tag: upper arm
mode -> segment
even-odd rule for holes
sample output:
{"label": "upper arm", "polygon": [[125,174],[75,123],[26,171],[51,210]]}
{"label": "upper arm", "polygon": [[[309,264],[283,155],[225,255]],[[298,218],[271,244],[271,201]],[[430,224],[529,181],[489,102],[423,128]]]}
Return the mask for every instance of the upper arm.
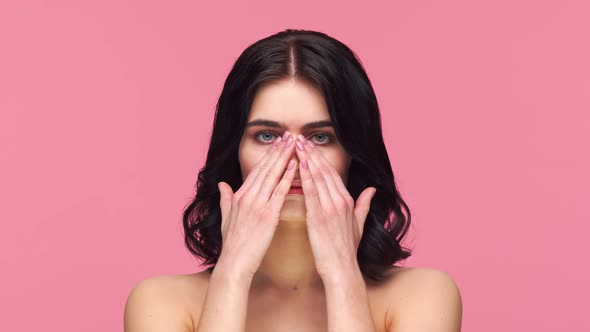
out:
{"label": "upper arm", "polygon": [[450,275],[443,271],[432,269],[417,269],[412,275],[408,275],[408,278],[412,278],[411,282],[412,286],[408,288],[408,292],[401,296],[395,313],[387,332],[461,332],[462,310],[462,301],[459,288]]}
{"label": "upper arm", "polygon": [[190,321],[187,321],[185,313],[173,296],[174,293],[166,283],[165,278],[157,277],[141,280],[131,291],[126,302],[124,314],[124,332],[182,332],[191,331]]}

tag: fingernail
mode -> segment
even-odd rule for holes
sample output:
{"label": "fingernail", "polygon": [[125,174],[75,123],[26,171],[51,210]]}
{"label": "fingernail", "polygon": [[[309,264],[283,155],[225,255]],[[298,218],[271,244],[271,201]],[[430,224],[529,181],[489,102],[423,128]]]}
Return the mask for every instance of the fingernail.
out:
{"label": "fingernail", "polygon": [[302,160],[301,163],[302,168],[306,169],[306,170],[310,169],[308,167],[308,164],[306,160]]}
{"label": "fingernail", "polygon": [[278,144],[282,139],[282,137],[278,137],[273,143],[274,146],[278,145]]}
{"label": "fingernail", "polygon": [[300,151],[304,151],[304,146],[300,143],[302,142],[297,142],[296,145],[297,143],[297,147]]}
{"label": "fingernail", "polygon": [[305,139],[303,135],[298,135],[297,140],[298,140],[303,143],[305,143]]}
{"label": "fingernail", "polygon": [[290,170],[294,167],[295,164],[294,160],[290,160],[290,161],[288,165],[287,169]]}
{"label": "fingernail", "polygon": [[288,139],[286,138],[290,136],[290,135],[289,131],[286,131],[283,136],[282,139],[284,140]]}
{"label": "fingernail", "polygon": [[291,138],[289,138],[286,143],[284,147],[287,148],[288,148],[292,145],[293,141]]}

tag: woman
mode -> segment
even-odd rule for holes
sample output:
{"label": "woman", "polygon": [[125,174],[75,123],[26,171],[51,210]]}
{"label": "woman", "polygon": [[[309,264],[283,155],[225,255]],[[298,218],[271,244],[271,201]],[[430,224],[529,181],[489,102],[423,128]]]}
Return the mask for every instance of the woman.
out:
{"label": "woman", "polygon": [[128,298],[125,311],[125,331],[368,331],[460,331],[462,307],[459,291],[452,278],[445,272],[433,269],[395,267],[395,263],[409,257],[411,253],[399,244],[410,225],[410,211],[398,192],[382,136],[378,104],[368,77],[354,53],[342,43],[322,33],[302,30],[286,30],[258,41],[244,51],[229,74],[218,102],[210,145],[205,166],[199,173],[195,199],[185,210],[183,219],[187,248],[211,267],[196,274],[148,278],[136,285]]}

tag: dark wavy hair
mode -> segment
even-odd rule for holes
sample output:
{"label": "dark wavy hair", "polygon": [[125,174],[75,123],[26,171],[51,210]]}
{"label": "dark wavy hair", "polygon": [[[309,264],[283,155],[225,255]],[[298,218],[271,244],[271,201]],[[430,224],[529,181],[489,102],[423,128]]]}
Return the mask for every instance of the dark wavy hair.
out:
{"label": "dark wavy hair", "polygon": [[[235,193],[243,183],[238,156],[238,148],[255,94],[263,84],[287,78],[294,78],[311,84],[322,92],[337,137],[344,148],[352,157],[347,188],[351,196],[356,200],[362,191],[370,185],[378,189],[372,201],[357,252],[358,263],[362,274],[373,281],[382,281],[385,272],[397,262],[410,257],[411,251],[400,244],[410,225],[411,215],[408,207],[398,192],[387,151],[383,141],[379,108],[375,94],[364,68],[354,52],[341,42],[323,33],[314,31],[287,29],[258,41],[246,48],[236,61],[227,78],[216,106],[215,118],[205,165],[198,173],[195,197],[185,208],[183,214],[183,224],[186,246],[191,253],[203,259],[203,265],[216,264],[222,249],[220,197],[217,183],[223,181],[229,184]],[[407,212],[407,218],[402,212],[402,208]]]}

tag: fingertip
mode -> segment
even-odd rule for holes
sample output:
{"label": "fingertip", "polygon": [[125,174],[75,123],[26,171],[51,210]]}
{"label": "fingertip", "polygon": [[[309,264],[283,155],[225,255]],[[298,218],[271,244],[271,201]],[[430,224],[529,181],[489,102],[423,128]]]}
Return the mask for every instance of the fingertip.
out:
{"label": "fingertip", "polygon": [[[296,154],[297,153],[299,155],[300,155],[304,152],[298,148],[295,148]],[[301,144],[301,142],[297,141],[295,142]],[[294,144],[295,147],[298,145],[296,144]]]}
{"label": "fingertip", "polygon": [[301,168],[307,170],[305,171],[309,170],[309,165],[307,160],[303,159],[300,162],[300,164]]}
{"label": "fingertip", "polygon": [[287,169],[284,174],[284,178],[288,180],[290,183],[295,176],[295,174],[298,168],[298,163],[293,159],[291,159],[287,168]]}

